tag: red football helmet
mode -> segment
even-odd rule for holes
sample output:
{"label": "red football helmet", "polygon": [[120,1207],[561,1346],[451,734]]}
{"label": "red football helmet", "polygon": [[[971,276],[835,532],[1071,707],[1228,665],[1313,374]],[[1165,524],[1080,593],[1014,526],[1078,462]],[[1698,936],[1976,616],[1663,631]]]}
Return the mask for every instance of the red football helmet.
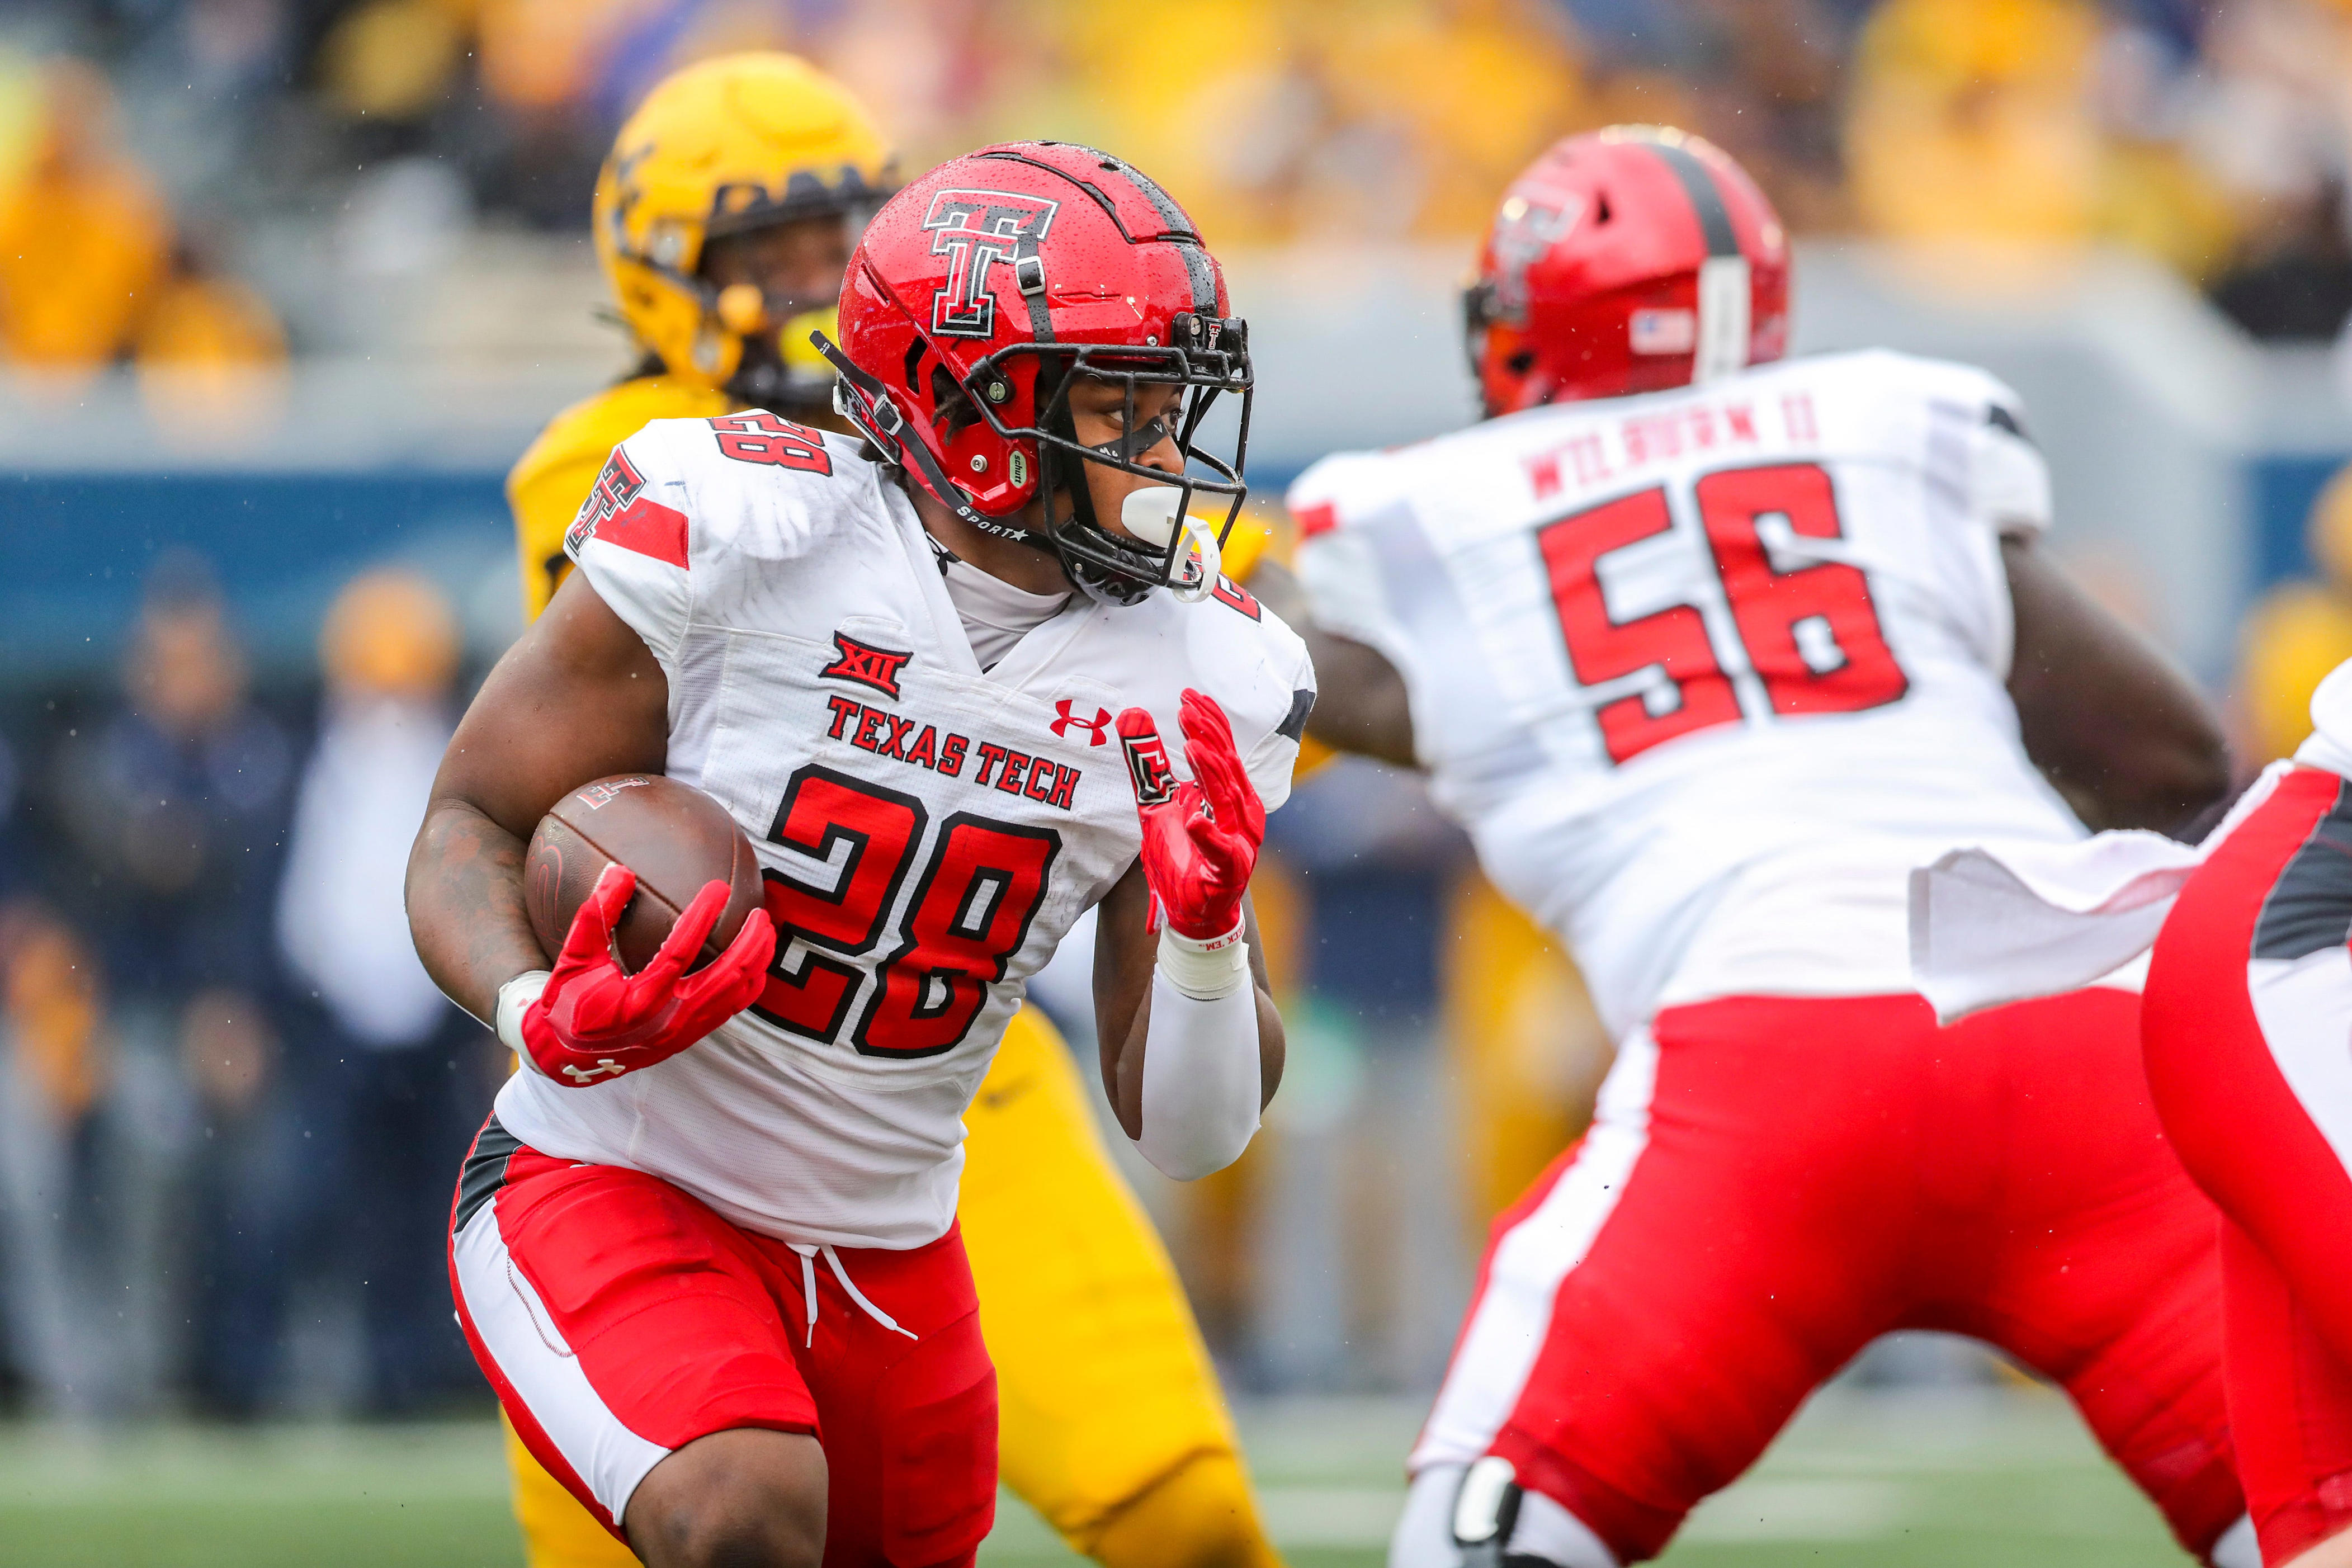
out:
{"label": "red football helmet", "polygon": [[1464,296],[1469,353],[1489,417],[1559,400],[1614,396],[1689,384],[1779,357],[1787,350],[1789,258],[1785,233],[1769,202],[1732,159],[1708,142],[1669,128],[1621,125],[1557,142],[1512,184],[1481,253],[1477,278]]}
{"label": "red football helmet", "polygon": [[[868,224],[852,258],[840,299],[840,346],[814,340],[837,367],[836,407],[934,498],[984,531],[1057,552],[1075,583],[1098,597],[1132,604],[1162,584],[1194,597],[1214,587],[1218,549],[1247,491],[1242,477],[1253,384],[1244,322],[1231,315],[1223,275],[1183,210],[1153,182],[1118,158],[1071,143],[1024,142],[994,145],[949,162],[906,186]],[[1165,542],[1112,532],[1096,516],[1082,464],[1096,462],[1174,488],[1157,517]],[[1122,438],[1097,447],[1077,442],[1067,399],[1078,374],[1125,385],[1129,416]],[[1229,462],[1194,445],[1210,406],[1224,393],[1238,395],[1241,416]],[[1170,416],[1138,427],[1135,389],[1150,384],[1184,388]],[[1182,476],[1142,466],[1135,459],[1170,436],[1188,460]],[[1221,499],[1223,517],[1213,532],[1189,521],[1195,494]],[[1042,530],[1008,521],[1041,493],[1047,497]]]}

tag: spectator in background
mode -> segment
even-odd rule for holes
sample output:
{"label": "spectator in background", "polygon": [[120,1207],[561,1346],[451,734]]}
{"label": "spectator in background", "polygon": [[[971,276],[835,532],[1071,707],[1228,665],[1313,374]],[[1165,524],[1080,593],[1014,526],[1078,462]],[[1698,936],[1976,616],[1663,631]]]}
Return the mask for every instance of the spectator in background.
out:
{"label": "spectator in background", "polygon": [[2236,749],[2245,764],[2256,767],[2291,753],[2311,731],[2309,700],[2320,679],[2352,655],[2352,464],[2332,478],[2312,507],[2305,527],[2306,552],[2318,577],[2293,579],[2274,586],[2255,607],[2244,623],[2237,691],[2240,734]]}
{"label": "spectator in background", "polygon": [[118,138],[113,91],[102,73],[82,61],[61,58],[37,68],[16,64],[14,88],[29,97],[30,145],[16,171],[0,171],[0,357],[54,375],[85,373],[112,360],[123,348],[169,266],[172,226],[163,196]]}
{"label": "spectator in background", "polygon": [[168,428],[213,435],[272,405],[273,372],[286,357],[283,333],[272,309],[255,290],[205,265],[176,234],[168,206],[147,172],[121,142],[113,91],[105,76],[86,62],[65,57],[40,64],[0,56],[0,120],[12,100],[23,127],[15,151],[0,145],[0,359],[68,384],[127,355],[136,363],[146,399]]}
{"label": "spectator in background", "polygon": [[282,405],[282,366],[287,353],[282,330],[266,300],[249,286],[229,275],[207,270],[184,247],[174,274],[157,291],[153,305],[142,314],[132,346],[142,399],[168,434],[193,443],[239,433],[273,416]]}
{"label": "spectator in background", "polygon": [[111,1062],[96,1111],[95,1196],[123,1311],[110,1318],[102,1406],[138,1405],[168,1385],[182,1352],[173,1325],[194,1320],[192,1379],[204,1400],[226,1411],[250,1407],[252,1361],[238,1331],[236,1293],[249,1276],[251,1170],[289,1126],[265,1001],[272,971],[268,927],[291,763],[285,733],[248,701],[245,662],[207,571],[190,557],[172,556],[157,565],[124,664],[125,702],[58,752],[53,780],[57,815],[70,834],[74,861],[58,885],[79,927],[92,935],[108,984]]}
{"label": "spectator in background", "polygon": [[2051,244],[2075,244],[2089,238],[2096,210],[2099,146],[2087,86],[2098,14],[2086,0],[1887,0],[1863,30],[1854,63],[1847,131],[1847,156],[1858,216],[1874,232],[1906,239],[1987,238]]}
{"label": "spectator in background", "polygon": [[41,902],[25,895],[0,903],[0,1323],[7,1341],[5,1360],[44,1415],[90,1414],[102,1352],[83,1325],[111,1294],[92,1277],[94,1110],[106,1080],[97,979],[90,955],[75,932]]}
{"label": "spectator in background", "polygon": [[72,1185],[57,1181],[72,1168],[101,1079],[96,977],[89,954],[74,931],[30,890],[34,870],[19,805],[23,775],[15,747],[0,734],[0,1364],[47,1414],[71,1409],[70,1386],[81,1379],[71,1361],[67,1239]]}
{"label": "spectator in background", "polygon": [[[2195,81],[2179,28],[2162,29],[2130,13],[2167,9],[2160,5],[2098,6],[2088,0],[1885,0],[1861,31],[1854,54],[1846,123],[1846,150],[1854,212],[1865,229],[1896,239],[1938,244],[1995,241],[2025,264],[2098,241],[2136,247],[2195,279],[2218,268],[2230,247],[2233,216],[2210,174],[2176,144],[2179,119]],[[2011,281],[2003,269],[1986,274],[1980,247],[1961,251],[1970,276]]]}
{"label": "spectator in background", "polygon": [[360,1289],[371,1414],[406,1415],[477,1387],[471,1360],[449,1314],[443,1261],[449,1177],[488,1105],[488,1034],[441,994],[415,954],[402,898],[404,865],[454,723],[450,700],[461,644],[450,604],[427,580],[386,569],[361,575],[341,591],[326,620],[320,647],[327,687],[317,743],[302,773],[277,908],[277,938],[294,994],[286,1014],[291,1055],[306,1062],[307,1180],[325,1202],[326,1241],[344,1275]]}
{"label": "spectator in background", "polygon": [[2352,75],[2352,16],[2326,0],[2237,0],[2216,9],[2205,40],[2210,84],[2187,130],[2189,143],[2229,194],[2241,234],[2227,270],[2212,287],[2216,304],[2258,337],[2310,339],[2332,337],[2352,307],[2352,238],[2348,238],[2345,188],[2352,144],[2352,107],[2345,88]]}

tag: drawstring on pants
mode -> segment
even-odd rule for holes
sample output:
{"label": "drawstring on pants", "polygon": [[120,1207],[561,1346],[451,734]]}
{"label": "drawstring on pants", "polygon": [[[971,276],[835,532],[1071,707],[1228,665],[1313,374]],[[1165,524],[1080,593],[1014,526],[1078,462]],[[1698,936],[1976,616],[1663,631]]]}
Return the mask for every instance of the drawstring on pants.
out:
{"label": "drawstring on pants", "polygon": [[787,1244],[800,1258],[806,1320],[804,1348],[813,1347],[814,1328],[819,1315],[814,1258],[821,1251],[831,1269],[852,1301],[886,1330],[915,1340],[920,1337],[904,1328],[858,1289],[847,1273],[835,1248],[831,1245]]}

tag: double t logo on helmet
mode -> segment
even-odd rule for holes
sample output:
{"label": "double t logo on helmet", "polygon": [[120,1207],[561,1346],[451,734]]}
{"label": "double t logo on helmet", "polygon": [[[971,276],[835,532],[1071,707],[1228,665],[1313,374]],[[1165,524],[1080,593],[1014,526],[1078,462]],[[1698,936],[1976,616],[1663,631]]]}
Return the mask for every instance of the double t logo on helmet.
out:
{"label": "double t logo on helmet", "polygon": [[951,257],[949,279],[933,299],[931,331],[941,335],[986,339],[995,336],[995,301],[988,288],[988,270],[999,260],[1013,262],[1018,285],[1025,296],[1043,293],[1045,269],[1038,253],[1060,205],[1050,199],[985,190],[943,190],[934,195],[921,226],[932,233],[931,254]]}

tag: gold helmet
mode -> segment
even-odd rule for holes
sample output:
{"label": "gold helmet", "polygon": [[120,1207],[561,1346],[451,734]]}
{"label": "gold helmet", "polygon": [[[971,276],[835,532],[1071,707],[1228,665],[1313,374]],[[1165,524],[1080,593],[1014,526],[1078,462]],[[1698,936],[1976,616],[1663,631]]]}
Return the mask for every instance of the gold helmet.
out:
{"label": "gold helmet", "polygon": [[700,275],[709,240],[804,217],[841,214],[855,226],[896,188],[891,154],[867,111],[844,87],[795,55],[754,51],[718,58],[683,68],[659,83],[623,126],[598,178],[592,217],[594,246],[625,321],[640,343],[675,376],[742,395],[746,402],[823,402],[830,387],[831,368],[805,344],[812,327],[832,333],[835,299],[777,302],[748,284],[719,289]]}

